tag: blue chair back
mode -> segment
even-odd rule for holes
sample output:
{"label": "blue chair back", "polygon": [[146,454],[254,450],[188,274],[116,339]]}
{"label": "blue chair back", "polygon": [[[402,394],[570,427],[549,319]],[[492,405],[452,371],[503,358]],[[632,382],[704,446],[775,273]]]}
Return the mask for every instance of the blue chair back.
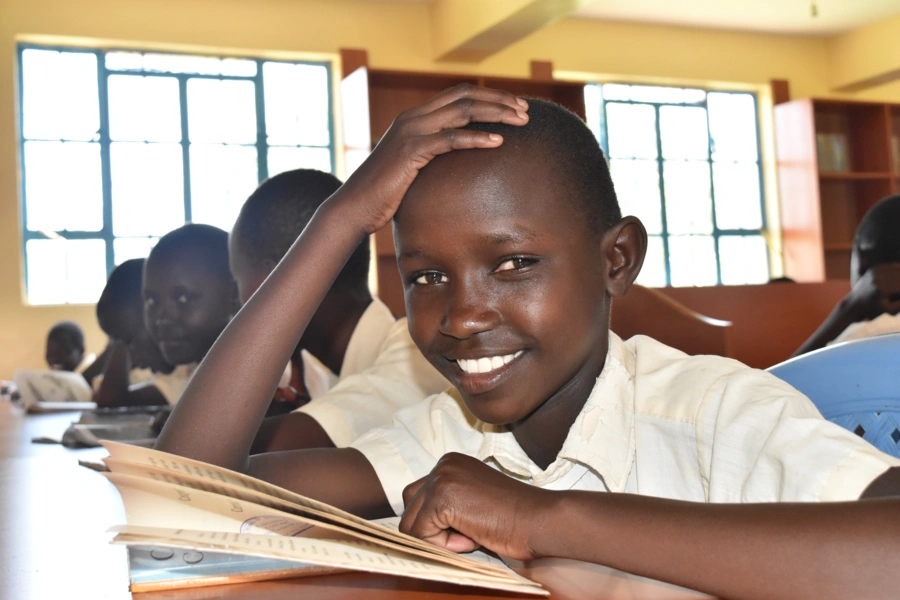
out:
{"label": "blue chair back", "polygon": [[791,385],[811,399],[825,418],[859,435],[881,450],[896,457],[900,457],[900,334],[890,334],[831,346],[789,360],[772,367],[767,371]]}

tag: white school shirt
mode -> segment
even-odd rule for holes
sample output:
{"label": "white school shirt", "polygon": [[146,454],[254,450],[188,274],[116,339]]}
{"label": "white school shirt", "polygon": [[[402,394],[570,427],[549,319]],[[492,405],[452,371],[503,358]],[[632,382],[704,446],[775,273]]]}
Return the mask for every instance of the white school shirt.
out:
{"label": "white school shirt", "polygon": [[198,363],[192,363],[190,364],[177,366],[171,373],[167,374],[157,373],[152,380],[148,383],[156,387],[164,397],[170,406],[174,406],[183,394],[191,378],[198,367]]}
{"label": "white school shirt", "polygon": [[[387,306],[375,298],[361,317],[350,338],[337,382],[325,392],[295,411],[307,414],[316,420],[337,447],[346,447],[354,440],[373,428],[389,426],[394,414],[448,388],[450,384],[427,361],[410,338],[405,318],[396,321]],[[321,376],[322,365],[316,373]],[[304,361],[305,369],[311,364]]]}
{"label": "white school shirt", "polygon": [[900,314],[896,315],[892,315],[888,313],[883,313],[874,319],[867,321],[863,321],[850,324],[846,329],[829,344],[833,344],[900,332]]}
{"label": "white school shirt", "polygon": [[824,420],[809,399],[773,375],[718,356],[690,356],[642,335],[624,342],[610,331],[609,351],[605,365],[584,407],[573,424],[556,460],[544,471],[534,464],[505,427],[482,423],[469,413],[457,393],[442,393],[396,415],[392,428],[371,431],[351,444],[371,461],[395,513],[403,514],[403,487],[429,473],[441,456],[453,451],[473,456],[516,479],[547,489],[622,492],[699,502],[837,501],[857,499],[871,481],[900,461],[881,452],[851,432]]}
{"label": "white school shirt", "polygon": [[76,367],[73,372],[81,374],[91,366],[95,362],[97,358],[96,354],[92,353],[85,353],[82,359]]}

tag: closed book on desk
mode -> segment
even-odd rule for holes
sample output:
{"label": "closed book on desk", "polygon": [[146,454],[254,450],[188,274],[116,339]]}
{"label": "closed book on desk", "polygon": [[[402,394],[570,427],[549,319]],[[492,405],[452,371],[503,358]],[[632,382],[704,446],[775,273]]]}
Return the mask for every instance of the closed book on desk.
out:
{"label": "closed book on desk", "polygon": [[396,519],[383,522],[367,521],[328,505],[253,478],[221,468],[150,449],[103,441],[111,456],[104,460],[111,472],[104,474],[116,487],[122,497],[128,525],[116,527],[113,543],[131,545],[133,561],[141,549],[142,565],[146,565],[147,548],[166,548],[212,555],[234,555],[260,559],[259,563],[244,561],[231,572],[225,562],[217,559],[218,569],[191,579],[188,566],[179,565],[179,577],[158,577],[149,583],[156,588],[141,587],[154,577],[139,582],[132,578],[132,591],[244,581],[302,575],[307,568],[316,574],[333,570],[357,570],[536,595],[548,595],[539,585],[518,575],[499,560],[484,553],[459,555],[397,531]]}

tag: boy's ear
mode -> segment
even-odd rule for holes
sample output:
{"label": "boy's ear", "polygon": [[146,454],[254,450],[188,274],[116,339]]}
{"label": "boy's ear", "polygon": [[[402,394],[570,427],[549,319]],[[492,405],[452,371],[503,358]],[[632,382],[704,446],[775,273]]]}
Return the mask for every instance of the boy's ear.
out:
{"label": "boy's ear", "polygon": [[621,297],[625,295],[641,270],[647,247],[647,233],[641,221],[635,217],[628,216],[611,226],[604,235],[603,244],[603,251],[606,258],[607,272],[607,293],[614,298]]}

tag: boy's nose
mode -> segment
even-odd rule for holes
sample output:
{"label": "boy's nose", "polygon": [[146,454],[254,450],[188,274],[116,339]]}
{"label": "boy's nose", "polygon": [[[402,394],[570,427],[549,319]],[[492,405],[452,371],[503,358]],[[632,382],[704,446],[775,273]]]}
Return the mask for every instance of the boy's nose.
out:
{"label": "boy's nose", "polygon": [[174,302],[166,301],[162,301],[158,306],[155,312],[154,318],[153,320],[157,326],[172,324],[176,319],[178,311],[177,307]]}
{"label": "boy's nose", "polygon": [[499,312],[482,300],[469,294],[463,289],[449,299],[440,326],[441,333],[459,339],[465,339],[473,335],[494,329],[501,321]]}

